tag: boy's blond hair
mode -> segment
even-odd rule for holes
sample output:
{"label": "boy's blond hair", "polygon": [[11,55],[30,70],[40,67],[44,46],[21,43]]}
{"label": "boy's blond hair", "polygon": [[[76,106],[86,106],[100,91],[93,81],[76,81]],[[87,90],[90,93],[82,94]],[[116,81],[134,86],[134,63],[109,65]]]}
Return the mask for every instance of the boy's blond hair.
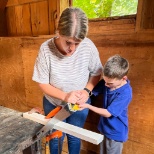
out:
{"label": "boy's blond hair", "polygon": [[109,78],[114,78],[121,79],[126,75],[127,75],[129,68],[129,62],[124,58],[119,55],[115,55],[109,58],[104,66],[103,73],[103,75]]}

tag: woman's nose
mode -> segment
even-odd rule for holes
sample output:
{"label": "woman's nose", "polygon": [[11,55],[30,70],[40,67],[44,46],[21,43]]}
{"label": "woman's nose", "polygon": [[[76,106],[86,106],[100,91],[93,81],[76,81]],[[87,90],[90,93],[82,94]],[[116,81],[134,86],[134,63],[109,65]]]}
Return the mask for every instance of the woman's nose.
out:
{"label": "woman's nose", "polygon": [[69,47],[71,51],[72,49],[72,51],[76,49],[76,48],[75,44],[71,44]]}

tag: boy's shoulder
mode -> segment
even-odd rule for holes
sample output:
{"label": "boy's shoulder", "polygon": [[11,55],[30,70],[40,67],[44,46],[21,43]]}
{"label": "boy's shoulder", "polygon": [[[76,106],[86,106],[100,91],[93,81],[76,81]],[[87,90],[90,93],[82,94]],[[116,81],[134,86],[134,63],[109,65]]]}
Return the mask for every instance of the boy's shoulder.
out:
{"label": "boy's shoulder", "polygon": [[127,80],[127,84],[124,85],[116,90],[116,92],[120,94],[120,96],[127,97],[128,98],[132,98],[132,88],[130,84],[130,82],[131,81]]}

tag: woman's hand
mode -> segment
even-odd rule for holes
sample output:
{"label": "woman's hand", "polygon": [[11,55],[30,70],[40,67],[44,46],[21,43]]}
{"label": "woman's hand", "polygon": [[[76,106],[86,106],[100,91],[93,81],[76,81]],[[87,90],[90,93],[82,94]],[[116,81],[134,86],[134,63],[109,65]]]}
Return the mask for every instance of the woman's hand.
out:
{"label": "woman's hand", "polygon": [[71,91],[73,92],[66,93],[66,97],[65,97],[64,101],[70,103],[75,104],[80,100],[81,96],[81,92],[79,91]]}
{"label": "woman's hand", "polygon": [[79,92],[80,94],[80,98],[77,100],[77,104],[82,104],[86,102],[87,102],[87,101],[89,97],[89,96],[88,92],[84,90],[80,90]]}

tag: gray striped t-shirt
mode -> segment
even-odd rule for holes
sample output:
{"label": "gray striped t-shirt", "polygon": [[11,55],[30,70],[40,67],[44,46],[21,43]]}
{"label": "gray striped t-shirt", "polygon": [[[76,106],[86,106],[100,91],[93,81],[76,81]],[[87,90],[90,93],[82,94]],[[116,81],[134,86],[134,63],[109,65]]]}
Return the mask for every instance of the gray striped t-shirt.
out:
{"label": "gray striped t-shirt", "polygon": [[[99,56],[98,50],[90,39],[86,38],[80,43],[73,55],[69,56],[65,56],[60,53],[56,47],[54,43],[54,38],[48,40],[41,45],[40,50],[35,63],[33,76],[32,79],[38,83],[49,84],[65,92],[70,92],[75,90],[79,90],[83,89],[86,85],[90,76],[97,76],[101,74],[102,72],[102,65]],[[45,96],[52,104],[57,105],[61,105],[61,100],[51,97],[45,94]]]}

